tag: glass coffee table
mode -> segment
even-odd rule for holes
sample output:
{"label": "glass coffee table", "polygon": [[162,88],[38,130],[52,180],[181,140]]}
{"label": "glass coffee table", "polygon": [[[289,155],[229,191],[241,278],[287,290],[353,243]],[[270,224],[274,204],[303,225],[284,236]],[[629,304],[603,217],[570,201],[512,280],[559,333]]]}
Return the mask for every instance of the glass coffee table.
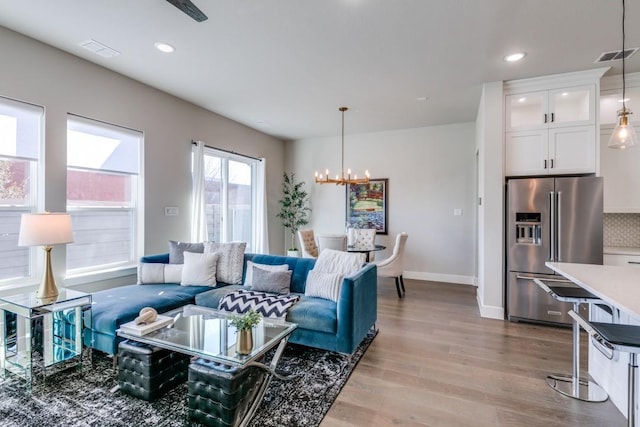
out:
{"label": "glass coffee table", "polygon": [[[199,359],[192,360],[189,370],[189,413],[191,418],[191,399],[193,393],[198,394],[197,390],[192,393],[192,378],[204,375],[204,379],[197,380],[208,382],[210,376],[226,379],[236,376],[243,376],[243,372],[250,367],[259,369],[265,372],[265,376],[255,376],[255,383],[248,386],[244,384],[245,389],[251,389],[247,394],[250,398],[251,402],[237,405],[243,413],[240,417],[236,416],[233,425],[246,425],[257,409],[272,377],[277,376],[275,369],[281,357],[289,337],[298,325],[277,319],[263,318],[257,326],[253,328],[253,349],[249,355],[239,355],[236,351],[236,329],[229,324],[232,314],[197,305],[188,305],[162,314],[174,318],[173,324],[141,336],[124,333],[121,328],[117,332],[120,337],[188,355]],[[268,366],[259,361],[263,355],[278,346]],[[194,364],[199,371],[193,372]],[[238,387],[231,384],[232,389]],[[247,378],[239,379],[246,382]]]}

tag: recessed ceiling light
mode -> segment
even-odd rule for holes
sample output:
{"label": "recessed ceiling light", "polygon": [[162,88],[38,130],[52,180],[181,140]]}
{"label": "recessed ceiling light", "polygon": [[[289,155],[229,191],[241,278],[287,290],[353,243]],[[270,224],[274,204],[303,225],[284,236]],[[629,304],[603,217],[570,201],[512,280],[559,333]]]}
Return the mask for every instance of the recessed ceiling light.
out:
{"label": "recessed ceiling light", "polygon": [[175,48],[171,45],[167,43],[161,42],[156,42],[155,44],[154,42],[154,47],[158,50],[164,53],[171,53],[175,51]]}
{"label": "recessed ceiling light", "polygon": [[419,101],[425,101],[429,98],[426,96],[420,96],[422,97],[417,97],[416,100]]}
{"label": "recessed ceiling light", "polygon": [[518,61],[522,59],[526,56],[526,53],[522,52],[518,52],[516,53],[510,54],[504,57],[504,60],[508,62],[514,62]]}
{"label": "recessed ceiling light", "polygon": [[617,102],[619,103],[628,102],[630,101],[630,98],[626,97],[628,98],[624,98],[624,101],[623,99],[619,99]]}
{"label": "recessed ceiling light", "polygon": [[519,98],[518,101],[520,103],[524,103],[526,101],[526,97],[521,97],[523,98]]}
{"label": "recessed ceiling light", "polygon": [[561,96],[566,97],[569,95],[568,92],[563,92],[561,95]]}

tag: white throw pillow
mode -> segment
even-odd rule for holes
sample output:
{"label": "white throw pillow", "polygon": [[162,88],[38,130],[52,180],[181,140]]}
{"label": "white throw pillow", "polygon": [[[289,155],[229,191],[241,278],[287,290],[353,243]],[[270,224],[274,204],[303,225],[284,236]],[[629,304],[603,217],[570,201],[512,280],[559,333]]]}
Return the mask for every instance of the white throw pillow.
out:
{"label": "white throw pillow", "polygon": [[339,297],[342,284],[344,277],[354,274],[361,269],[366,259],[365,254],[359,253],[351,253],[329,249],[324,249],[320,254],[312,270],[308,273],[305,286],[305,295],[318,297],[331,300],[337,302]]}
{"label": "white throw pillow", "polygon": [[320,271],[310,270],[307,277],[305,289],[305,296],[313,296],[325,299],[331,300],[337,303],[339,296],[343,279],[342,275],[338,273],[322,272]]}
{"label": "white throw pillow", "polygon": [[217,243],[213,242],[206,242],[204,252],[207,253],[219,253],[219,259],[217,269],[217,281],[229,284],[241,284],[244,260],[244,254],[246,246],[246,242]]}
{"label": "white throw pillow", "polygon": [[264,270],[273,272],[274,271],[286,271],[290,268],[287,264],[277,265],[271,265],[254,263],[251,261],[247,261],[246,271],[244,283],[245,286],[253,286],[253,268],[255,267]]}
{"label": "white throw pillow", "polygon": [[138,284],[154,284],[165,283],[164,274],[164,268],[165,264],[161,263],[151,263],[141,262],[138,266]]}
{"label": "white throw pillow", "polygon": [[320,254],[314,266],[313,270],[317,271],[321,271],[341,274],[343,276],[349,276],[361,269],[366,260],[366,255],[362,253],[350,253],[342,251],[330,249],[324,249]]}
{"label": "white throw pillow", "polygon": [[181,283],[181,277],[183,264],[146,263],[146,261],[138,264],[138,284],[153,284],[176,283]]}
{"label": "white throw pillow", "polygon": [[182,271],[181,280],[180,284],[184,286],[216,286],[216,268],[218,260],[218,253],[208,253],[200,254],[198,253],[184,252],[184,265]]}
{"label": "white throw pillow", "polygon": [[164,264],[164,277],[165,283],[181,283],[182,272],[183,268],[183,264]]}

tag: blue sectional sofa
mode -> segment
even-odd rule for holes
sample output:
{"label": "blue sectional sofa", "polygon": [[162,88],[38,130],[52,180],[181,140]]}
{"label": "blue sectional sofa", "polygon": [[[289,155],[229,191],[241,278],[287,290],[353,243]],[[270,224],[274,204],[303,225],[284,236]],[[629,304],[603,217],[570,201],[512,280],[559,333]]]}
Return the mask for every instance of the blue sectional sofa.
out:
{"label": "blue sectional sofa", "polygon": [[[304,295],[307,274],[315,264],[315,259],[300,258],[246,253],[244,257],[243,279],[246,274],[247,261],[269,265],[287,264],[292,271],[291,292],[301,294],[301,299],[289,311],[286,319],[299,325],[288,340],[293,343],[344,353],[352,353],[377,320],[377,277],[375,264],[367,264],[354,275],[344,278],[338,303],[328,300]],[[119,343],[122,339],[116,336],[116,330],[122,324],[134,319],[145,305],[153,307],[160,313],[193,303],[204,306],[217,308],[219,300],[227,293],[243,286],[222,284],[215,288],[199,286],[181,286],[175,283],[159,284],[129,285],[92,293],[92,313],[84,318],[84,342],[86,346],[110,354],[115,354]],[[140,262],[169,263],[168,253],[143,257]]]}

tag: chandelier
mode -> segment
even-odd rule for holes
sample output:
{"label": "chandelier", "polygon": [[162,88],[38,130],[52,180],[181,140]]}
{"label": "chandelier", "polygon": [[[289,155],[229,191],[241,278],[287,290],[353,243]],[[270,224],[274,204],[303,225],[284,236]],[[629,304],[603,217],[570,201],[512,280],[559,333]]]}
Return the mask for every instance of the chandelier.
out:
{"label": "chandelier", "polygon": [[324,175],[321,173],[315,172],[315,182],[319,184],[334,184],[338,185],[357,184],[364,184],[369,183],[369,173],[366,169],[364,178],[359,178],[354,174],[352,177],[351,169],[348,169],[345,177],[344,164],[344,113],[349,109],[346,107],[340,107],[339,110],[342,114],[342,118],[341,161],[341,171],[340,175],[336,175],[335,178],[329,178],[329,169],[326,169]]}
{"label": "chandelier", "polygon": [[625,75],[625,59],[626,55],[625,48],[625,1],[623,0],[622,3],[622,108],[617,112],[618,116],[618,122],[612,134],[608,143],[608,148],[623,149],[629,147],[635,146],[638,141],[633,126],[629,119],[629,115],[633,113],[626,106],[625,101],[626,92]]}

